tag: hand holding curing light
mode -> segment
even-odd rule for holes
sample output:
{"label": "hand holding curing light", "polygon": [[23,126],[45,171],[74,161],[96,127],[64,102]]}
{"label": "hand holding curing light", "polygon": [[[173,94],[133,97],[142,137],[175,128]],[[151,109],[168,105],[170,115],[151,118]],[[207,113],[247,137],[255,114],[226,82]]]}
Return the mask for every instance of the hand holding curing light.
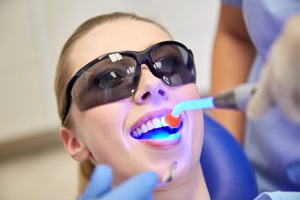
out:
{"label": "hand holding curing light", "polygon": [[255,91],[255,84],[253,83],[251,84],[243,84],[224,92],[212,97],[209,97],[192,100],[187,101],[178,103],[174,108],[171,113],[166,116],[165,121],[169,126],[174,128],[180,125],[181,118],[181,114],[183,111],[190,110],[201,109],[216,108],[237,109],[245,111],[247,104],[249,99]]}

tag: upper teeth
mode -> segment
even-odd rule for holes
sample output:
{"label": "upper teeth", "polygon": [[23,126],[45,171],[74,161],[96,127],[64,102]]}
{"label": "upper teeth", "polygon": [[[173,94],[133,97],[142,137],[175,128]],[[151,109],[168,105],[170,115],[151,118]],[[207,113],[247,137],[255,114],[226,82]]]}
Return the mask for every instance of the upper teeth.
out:
{"label": "upper teeth", "polygon": [[165,117],[160,117],[162,118],[154,118],[147,121],[143,124],[138,127],[132,131],[132,133],[134,137],[138,137],[142,135],[142,134],[147,132],[153,129],[164,127],[169,125],[165,122]]}

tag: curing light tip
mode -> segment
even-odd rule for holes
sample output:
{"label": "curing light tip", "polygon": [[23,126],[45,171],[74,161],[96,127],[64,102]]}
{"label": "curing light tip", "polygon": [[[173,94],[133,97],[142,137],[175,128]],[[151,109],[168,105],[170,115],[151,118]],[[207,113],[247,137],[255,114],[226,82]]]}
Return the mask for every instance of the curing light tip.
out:
{"label": "curing light tip", "polygon": [[165,117],[165,121],[170,127],[175,128],[179,127],[181,119],[181,115],[178,116],[180,117],[176,117],[172,115],[172,112],[171,112]]}

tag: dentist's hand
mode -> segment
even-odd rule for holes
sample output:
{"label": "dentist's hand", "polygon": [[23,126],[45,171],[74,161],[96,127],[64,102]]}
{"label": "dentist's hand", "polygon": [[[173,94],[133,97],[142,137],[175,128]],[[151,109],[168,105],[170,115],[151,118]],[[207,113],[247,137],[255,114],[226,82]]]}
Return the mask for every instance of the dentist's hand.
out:
{"label": "dentist's hand", "polygon": [[300,123],[300,15],[293,17],[286,23],[282,33],[272,47],[266,64],[263,70],[258,83],[256,91],[254,95],[249,102],[247,110],[247,116],[251,119],[257,119],[261,117],[274,105],[278,106],[287,118],[296,123]]}
{"label": "dentist's hand", "polygon": [[157,177],[156,173],[152,172],[144,172],[137,175],[129,179],[118,186],[112,190],[112,182],[113,176],[112,171],[110,167],[105,165],[100,165],[95,168],[92,175],[91,179],[84,192],[77,200],[116,200],[120,199],[125,200],[145,200],[152,199],[152,193],[157,183]]}

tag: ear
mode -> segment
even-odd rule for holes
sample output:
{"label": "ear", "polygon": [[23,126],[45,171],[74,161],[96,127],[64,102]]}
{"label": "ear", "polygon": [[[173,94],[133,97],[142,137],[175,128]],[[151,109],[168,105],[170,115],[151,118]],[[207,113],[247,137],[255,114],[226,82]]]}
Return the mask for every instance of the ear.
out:
{"label": "ear", "polygon": [[82,162],[86,160],[90,157],[91,154],[89,150],[83,142],[70,130],[64,127],[60,128],[60,136],[65,148],[72,158],[77,161]]}

